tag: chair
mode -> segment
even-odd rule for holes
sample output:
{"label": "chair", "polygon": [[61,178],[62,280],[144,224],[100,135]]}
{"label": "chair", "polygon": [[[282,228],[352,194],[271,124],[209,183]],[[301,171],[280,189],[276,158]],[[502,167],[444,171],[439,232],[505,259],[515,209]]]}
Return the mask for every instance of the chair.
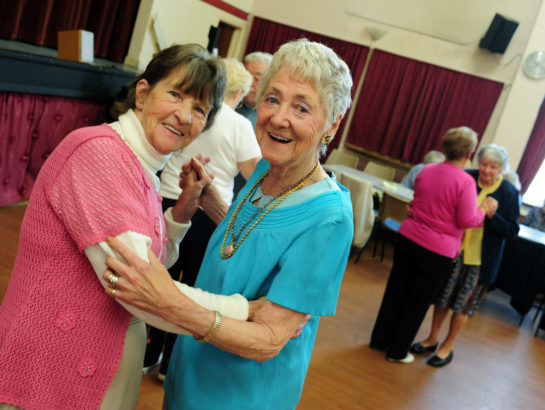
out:
{"label": "chair", "polygon": [[379,238],[382,235],[382,243],[381,256],[380,260],[383,261],[385,245],[385,231],[398,232],[400,225],[406,217],[406,208],[407,202],[386,191],[383,194],[379,212],[377,225],[375,229],[375,241],[373,255],[375,257]]}
{"label": "chair", "polygon": [[375,219],[375,215],[373,211],[373,189],[370,183],[355,176],[347,173],[342,173],[340,182],[350,191],[353,212],[354,234],[352,244],[356,247],[361,249],[355,262],[357,263],[371,235],[374,225]]}
{"label": "chair", "polygon": [[363,172],[376,176],[388,181],[393,181],[395,176],[395,169],[387,166],[381,165],[375,162],[369,161],[365,167]]}
{"label": "chair", "polygon": [[340,149],[333,149],[324,163],[329,164],[342,164],[348,166],[352,168],[356,168],[359,161],[359,157],[353,154],[343,151],[338,150]]}

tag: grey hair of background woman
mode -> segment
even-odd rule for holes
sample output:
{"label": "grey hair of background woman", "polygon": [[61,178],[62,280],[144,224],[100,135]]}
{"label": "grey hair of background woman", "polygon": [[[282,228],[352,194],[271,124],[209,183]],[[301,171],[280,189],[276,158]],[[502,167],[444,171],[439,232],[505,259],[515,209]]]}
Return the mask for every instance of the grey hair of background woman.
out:
{"label": "grey hair of background woman", "polygon": [[267,65],[268,66],[271,62],[273,57],[271,54],[264,52],[259,51],[255,51],[246,55],[244,58],[244,63],[247,63],[255,61],[263,63]]}
{"label": "grey hair of background woman", "polygon": [[[321,102],[325,110],[326,119],[323,131],[327,129],[335,120],[339,113],[344,116],[351,103],[351,96],[350,92],[353,84],[349,68],[343,60],[330,48],[320,43],[310,41],[306,39],[300,39],[282,45],[274,55],[271,64],[260,81],[257,95],[258,106],[270,81],[280,70],[285,69],[299,77],[311,83],[316,89],[321,98]],[[324,154],[327,147],[320,144],[320,154]]]}
{"label": "grey hair of background woman", "polygon": [[478,165],[483,157],[491,161],[499,163],[501,168],[501,173],[503,174],[509,171],[508,156],[507,150],[503,147],[493,143],[484,146],[479,149],[476,156]]}
{"label": "grey hair of background woman", "polygon": [[136,88],[137,83],[144,78],[148,84],[152,89],[158,83],[176,70],[180,70],[179,83],[175,85],[186,93],[196,98],[209,102],[210,108],[204,130],[208,129],[213,123],[216,114],[221,107],[224,94],[226,81],[225,66],[221,58],[212,56],[208,51],[198,44],[186,44],[182,45],[174,45],[162,50],[154,56],[147,66],[144,72],[135,77],[128,86],[126,96],[121,100],[116,100],[110,111],[111,115],[115,119],[129,110],[135,108]]}
{"label": "grey hair of background woman", "polygon": [[233,58],[226,58],[224,61],[226,67],[227,81],[225,95],[230,97],[236,94],[238,91],[243,90],[243,94],[242,97],[246,96],[250,90],[253,79],[251,74],[240,61]]}
{"label": "grey hair of background woman", "polygon": [[435,150],[430,150],[425,156],[423,162],[426,164],[443,162],[445,159],[445,155],[439,151]]}
{"label": "grey hair of background woman", "polygon": [[521,189],[521,185],[519,177],[517,173],[511,170],[509,170],[503,175],[504,179],[505,179],[510,182],[519,192]]}

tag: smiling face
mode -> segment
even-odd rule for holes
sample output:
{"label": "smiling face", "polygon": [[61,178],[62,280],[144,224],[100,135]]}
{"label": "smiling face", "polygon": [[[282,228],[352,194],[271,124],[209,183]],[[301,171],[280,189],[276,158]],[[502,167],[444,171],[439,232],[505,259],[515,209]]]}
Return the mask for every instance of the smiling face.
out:
{"label": "smiling face", "polygon": [[328,130],[324,130],[326,115],[319,93],[312,84],[295,76],[287,70],[280,70],[270,81],[259,105],[257,115],[256,134],[262,153],[263,158],[273,167],[288,168],[305,173],[309,171],[318,159],[318,150],[321,139],[325,135],[334,135],[341,118],[340,114],[335,122],[330,126]]}
{"label": "smiling face", "polygon": [[177,86],[183,76],[183,69],[177,69],[157,83],[151,88],[146,80],[140,80],[136,86],[135,112],[143,126],[147,140],[160,153],[164,155],[171,153],[188,145],[200,134],[206,124],[207,115],[210,109],[210,102],[202,101],[184,92]]}
{"label": "smiling face", "polygon": [[479,180],[483,186],[489,186],[495,183],[499,177],[501,173],[501,165],[498,161],[493,161],[484,156],[479,160]]}

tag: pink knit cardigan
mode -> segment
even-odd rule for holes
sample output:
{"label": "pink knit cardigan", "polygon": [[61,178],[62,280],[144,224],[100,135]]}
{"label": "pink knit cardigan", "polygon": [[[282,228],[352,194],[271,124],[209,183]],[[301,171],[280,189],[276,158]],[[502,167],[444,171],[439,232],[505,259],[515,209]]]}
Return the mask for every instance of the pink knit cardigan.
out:
{"label": "pink knit cardigan", "polygon": [[122,355],[130,314],[106,294],[83,251],[88,246],[130,230],[152,237],[152,249],[157,255],[162,248],[165,228],[158,195],[132,151],[110,127],[104,124],[74,131],[66,137],[44,164],[36,181],[21,228],[18,252],[8,289],[0,309],[0,401],[28,409],[98,409],[117,370]]}

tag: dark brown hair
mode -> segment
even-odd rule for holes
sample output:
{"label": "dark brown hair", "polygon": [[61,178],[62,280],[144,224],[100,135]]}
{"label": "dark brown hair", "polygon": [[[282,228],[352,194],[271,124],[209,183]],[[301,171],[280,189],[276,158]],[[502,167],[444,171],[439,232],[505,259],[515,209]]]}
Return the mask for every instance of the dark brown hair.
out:
{"label": "dark brown hair", "polygon": [[151,88],[163,79],[169,76],[173,70],[182,69],[180,79],[177,87],[196,98],[210,103],[210,109],[204,130],[208,129],[213,123],[216,114],[221,107],[226,85],[225,65],[221,59],[213,56],[199,44],[187,44],[185,45],[174,45],[159,52],[150,62],[143,73],[134,78],[128,86],[127,95],[123,101],[116,101],[110,111],[111,115],[115,119],[129,110],[135,108],[136,85],[140,80],[145,79]]}

